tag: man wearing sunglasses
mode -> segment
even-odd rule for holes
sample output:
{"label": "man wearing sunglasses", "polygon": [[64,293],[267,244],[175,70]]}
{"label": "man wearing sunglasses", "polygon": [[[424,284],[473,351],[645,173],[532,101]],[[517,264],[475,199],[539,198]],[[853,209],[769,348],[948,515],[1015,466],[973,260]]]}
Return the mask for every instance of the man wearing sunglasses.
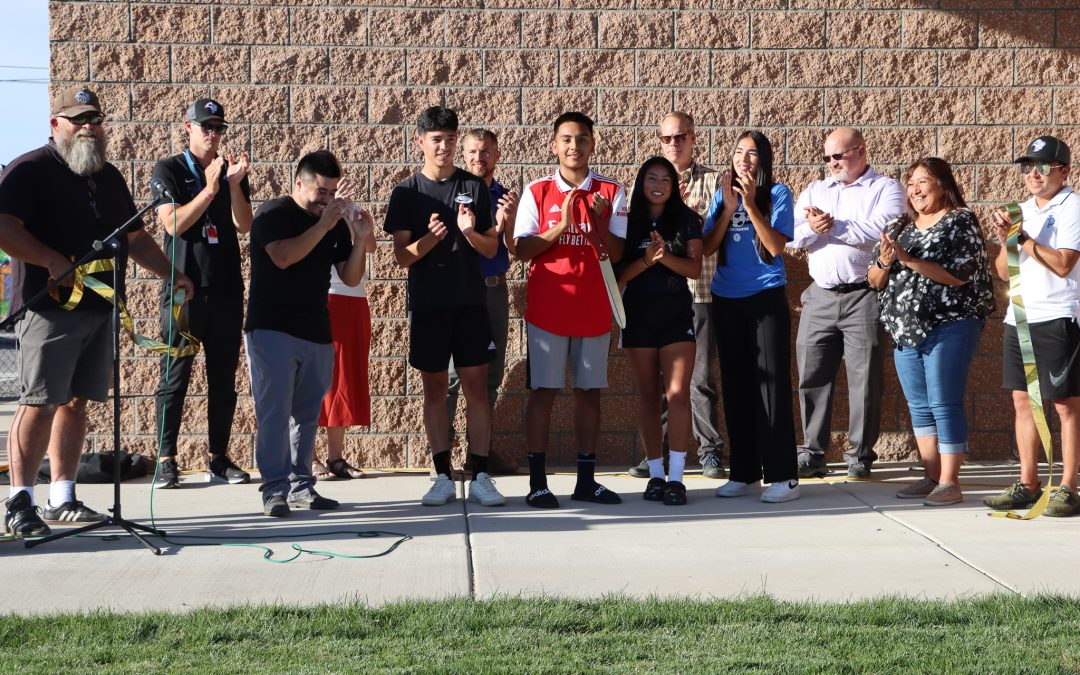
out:
{"label": "man wearing sunglasses", "polygon": [[[105,401],[111,381],[111,303],[88,289],[69,312],[60,303],[71,304],[73,279],[67,276],[56,296],[37,300],[17,323],[21,396],[9,436],[8,449],[11,462],[11,496],[6,502],[5,530],[16,536],[46,535],[51,531],[44,521],[78,524],[99,521],[105,516],[89,508],[75,497],[75,480],[86,433],[88,400]],[[60,91],[51,102],[51,140],[43,147],[20,156],[7,166],[0,179],[0,247],[15,259],[13,296],[15,308],[28,302],[53,279],[62,279],[73,262],[138,212],[122,173],[104,159],[108,139],[98,95],[82,86]],[[124,296],[123,273],[128,255],[144,268],[166,280],[174,271],[158,246],[137,221],[121,241],[120,297]],[[50,458],[51,480],[48,503],[43,511],[36,507],[32,487],[46,452]],[[175,271],[176,285],[190,295],[193,289],[184,273]],[[112,269],[90,275],[111,286]],[[111,259],[111,252],[103,251],[100,258]]]}
{"label": "man wearing sunglasses", "polygon": [[[1016,160],[1031,198],[1020,204],[1023,219],[1018,237],[1020,286],[1034,353],[1042,398],[1052,400],[1061,425],[1063,471],[1060,486],[1051,492],[1044,516],[1071,516],[1080,513],[1080,499],[1077,495],[1080,440],[1080,329],[1077,323],[1080,307],[1080,199],[1065,182],[1071,171],[1070,149],[1063,141],[1050,135],[1036,138]],[[1025,369],[1016,326],[1015,312],[1010,302],[1006,313],[1003,346],[1003,386],[1012,391],[1017,446],[1021,462],[1021,478],[1000,494],[984,498],[984,504],[992,509],[1005,510],[1030,507],[1043,495],[1038,472],[1041,444],[1028,397]],[[1006,211],[997,211],[992,219],[1001,247],[993,262],[998,277],[1009,281],[1006,243],[1011,223]]]}
{"label": "man wearing sunglasses", "polygon": [[[251,478],[226,457],[237,398],[235,383],[242,333],[244,288],[238,235],[249,232],[253,217],[247,178],[248,154],[225,158],[220,151],[227,129],[224,107],[214,99],[200,98],[189,106],[182,122],[190,143],[184,152],[157,162],[153,174],[174,198],[157,207],[157,217],[165,232],[165,251],[196,285],[195,295],[181,309],[189,334],[201,341],[207,376],[207,412],[209,443],[208,480],[213,483],[247,483]],[[155,416],[161,442],[156,488],[178,488],[180,484],[177,456],[177,442],[194,356],[161,357]],[[172,319],[172,298],[166,284],[161,295],[161,328],[163,339],[176,347],[185,342]]]}
{"label": "man wearing sunglasses", "polygon": [[830,446],[833,394],[841,359],[846,363],[849,410],[847,445],[844,453],[849,478],[867,478],[877,456],[873,449],[879,436],[883,384],[877,292],[867,284],[867,268],[873,263],[872,250],[886,224],[906,210],[906,195],[897,180],[877,174],[869,164],[865,140],[858,130],[840,127],[825,138],[823,159],[827,173],[826,179],[812,182],[799,196],[795,206],[795,235],[788,249],[806,248],[811,283],[801,296],[802,310],[797,334],[796,351],[799,374],[799,393],[804,439],[799,449],[799,477],[823,477],[828,471],[824,455]]}
{"label": "man wearing sunglasses", "polygon": [[[710,478],[722,478],[727,475],[722,465],[723,440],[720,434],[717,409],[719,400],[718,388],[713,375],[713,364],[718,360],[713,328],[710,285],[716,266],[716,253],[702,258],[702,271],[699,279],[687,279],[694,301],[694,327],[696,335],[696,355],[691,380],[692,431],[698,445],[698,457],[704,476]],[[691,115],[681,111],[673,111],[664,116],[660,122],[657,134],[660,153],[673,164],[679,176],[679,189],[684,201],[699,214],[704,215],[720,185],[721,172],[697,162],[694,157],[696,138],[695,124]],[[631,476],[649,478],[647,459],[627,470]],[[666,408],[664,414],[665,464],[667,459]]]}

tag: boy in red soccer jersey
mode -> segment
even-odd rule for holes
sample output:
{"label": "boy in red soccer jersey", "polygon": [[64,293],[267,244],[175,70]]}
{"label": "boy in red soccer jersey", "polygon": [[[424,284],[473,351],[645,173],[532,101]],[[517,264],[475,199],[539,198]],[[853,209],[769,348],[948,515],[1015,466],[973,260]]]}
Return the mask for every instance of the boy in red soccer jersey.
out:
{"label": "boy in red soccer jersey", "polygon": [[530,183],[522,193],[514,229],[517,258],[529,263],[526,318],[528,331],[526,437],[530,475],[530,492],[525,502],[536,508],[558,508],[558,502],[547,486],[545,462],[552,408],[557,393],[564,386],[566,365],[571,367],[575,401],[574,428],[577,450],[577,483],[571,499],[606,504],[621,503],[620,496],[595,482],[594,469],[600,421],[600,391],[607,386],[607,362],[612,315],[594,239],[607,248],[613,263],[621,258],[627,223],[625,191],[619,183],[592,172],[588,163],[594,149],[593,120],[579,112],[567,112],[555,119],[550,149],[558,157],[559,167],[553,175]]}

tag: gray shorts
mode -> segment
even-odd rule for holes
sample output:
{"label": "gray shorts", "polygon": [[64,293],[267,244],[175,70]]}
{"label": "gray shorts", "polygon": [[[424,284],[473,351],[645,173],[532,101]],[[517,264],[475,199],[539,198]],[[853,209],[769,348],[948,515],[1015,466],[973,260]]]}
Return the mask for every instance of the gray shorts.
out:
{"label": "gray shorts", "polygon": [[26,405],[64,405],[76,397],[98,401],[106,400],[112,376],[111,359],[112,348],[111,325],[111,312],[50,311],[45,313],[30,311],[16,325],[21,393],[19,403]]}
{"label": "gray shorts", "polygon": [[570,366],[573,388],[585,390],[607,388],[607,365],[610,342],[610,333],[592,337],[569,337],[552,334],[530,323],[527,326],[527,376],[526,387],[530,389],[562,389],[565,385],[565,376],[568,362]]}

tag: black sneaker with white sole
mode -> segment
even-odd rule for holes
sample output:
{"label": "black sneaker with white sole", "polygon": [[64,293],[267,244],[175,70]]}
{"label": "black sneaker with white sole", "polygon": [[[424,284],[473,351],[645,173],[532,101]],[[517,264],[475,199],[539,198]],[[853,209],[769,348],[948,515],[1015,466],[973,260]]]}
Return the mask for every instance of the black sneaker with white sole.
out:
{"label": "black sneaker with white sole", "polygon": [[154,482],[154,489],[172,489],[180,487],[180,477],[177,462],[173,459],[166,459],[158,463],[156,475]]}
{"label": "black sneaker with white sole", "polygon": [[297,508],[315,510],[330,510],[337,509],[341,504],[337,501],[323,496],[312,490],[298,495],[290,495],[287,500],[287,504],[292,508]]}
{"label": "black sneaker with white sole", "polygon": [[5,501],[6,511],[4,522],[6,531],[11,535],[20,537],[45,536],[51,534],[51,530],[41,518],[39,514],[40,510],[32,504],[29,493],[24,490]]}
{"label": "black sneaker with white sole", "polygon": [[250,482],[250,474],[237,467],[229,458],[213,459],[209,462],[208,480],[210,483],[229,484],[245,484]]}
{"label": "black sneaker with white sole", "polygon": [[61,523],[91,523],[104,521],[107,516],[85,506],[83,502],[74,499],[55,507],[48,505],[43,510],[43,516],[45,521]]}

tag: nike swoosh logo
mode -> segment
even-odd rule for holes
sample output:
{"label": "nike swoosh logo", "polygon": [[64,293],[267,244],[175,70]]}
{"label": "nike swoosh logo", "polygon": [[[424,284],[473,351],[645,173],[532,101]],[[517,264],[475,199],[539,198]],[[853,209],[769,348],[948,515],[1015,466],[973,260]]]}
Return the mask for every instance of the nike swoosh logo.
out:
{"label": "nike swoosh logo", "polygon": [[799,486],[798,485],[798,481],[789,481],[788,485],[789,489],[794,489]]}
{"label": "nike swoosh logo", "polygon": [[1052,372],[1050,374],[1050,381],[1052,385],[1056,387],[1061,385],[1064,381],[1072,366],[1077,354],[1077,350],[1080,349],[1080,344],[1074,350],[1066,366],[1061,373],[1056,375]]}

